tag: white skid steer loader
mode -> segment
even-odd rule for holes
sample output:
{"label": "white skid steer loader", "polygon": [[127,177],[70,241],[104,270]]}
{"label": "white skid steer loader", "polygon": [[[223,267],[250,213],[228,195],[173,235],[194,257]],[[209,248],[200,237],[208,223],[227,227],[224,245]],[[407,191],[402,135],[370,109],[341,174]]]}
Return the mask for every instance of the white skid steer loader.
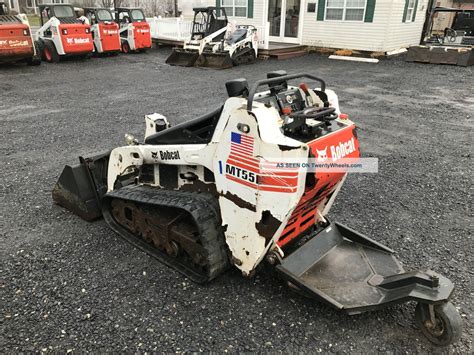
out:
{"label": "white skid steer loader", "polygon": [[90,26],[86,17],[82,16],[78,19],[73,6],[66,4],[53,4],[43,4],[39,5],[41,26],[36,35],[38,41],[41,45],[43,58],[48,62],[57,63],[64,57],[69,56],[78,56],[86,59],[91,57],[94,49],[93,39]]}
{"label": "white skid steer loader", "polygon": [[235,26],[229,23],[225,10],[214,7],[206,7],[204,8],[194,8],[194,17],[191,38],[183,44],[183,48],[175,48],[166,61],[167,64],[181,66],[194,66],[218,69],[226,69],[241,64],[250,64],[256,61],[258,52],[257,31],[254,26],[249,26],[239,25]]}
{"label": "white skid steer loader", "polygon": [[[342,224],[330,221],[327,216],[348,172],[309,168],[314,161],[330,162],[360,158],[359,143],[355,123],[339,111],[338,99],[334,91],[327,89],[324,81],[307,73],[288,75],[282,71],[268,73],[267,79],[258,81],[250,88],[244,78],[226,82],[229,98],[220,107],[205,115],[171,127],[165,117],[156,113],[145,117],[146,129],[143,143],[126,134],[127,145],[80,159],[80,164],[65,167],[53,191],[53,200],[87,220],[103,217],[112,230],[141,250],[199,283],[207,282],[222,274],[230,265],[240,269],[244,276],[251,277],[265,259],[292,288],[350,314],[355,314],[409,301],[419,302],[415,312],[418,325],[430,341],[443,346],[455,342],[462,332],[462,318],[449,300],[455,287],[450,280],[438,273],[419,270],[405,271],[390,248]],[[299,86],[289,85],[291,80],[300,80]],[[310,88],[310,81],[318,83],[316,88]]]}

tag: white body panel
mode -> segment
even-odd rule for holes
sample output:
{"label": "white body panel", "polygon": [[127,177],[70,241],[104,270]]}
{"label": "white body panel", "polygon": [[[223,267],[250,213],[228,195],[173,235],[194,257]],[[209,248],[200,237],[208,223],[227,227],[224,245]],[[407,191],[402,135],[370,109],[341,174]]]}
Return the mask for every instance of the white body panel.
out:
{"label": "white body panel", "polygon": [[[223,28],[200,40],[191,39],[183,43],[183,49],[188,50],[193,50],[198,51],[199,54],[202,54],[206,46],[211,45],[213,49],[213,52],[229,52],[230,57],[237,51],[242,48],[249,47],[253,49],[257,58],[258,53],[258,42],[257,31],[254,26],[242,25],[235,25],[231,23],[228,23],[227,27]],[[247,33],[246,37],[238,42],[229,44],[227,41],[214,41],[214,38],[224,33],[224,38],[228,37],[237,29],[246,29]]]}
{"label": "white body panel", "polygon": [[[59,32],[59,28],[60,22],[56,17],[52,17],[42,26],[40,28],[36,33],[36,40],[42,39],[52,41],[59,55],[66,55],[61,39]],[[46,36],[44,32],[49,30],[51,31],[51,36]]]}

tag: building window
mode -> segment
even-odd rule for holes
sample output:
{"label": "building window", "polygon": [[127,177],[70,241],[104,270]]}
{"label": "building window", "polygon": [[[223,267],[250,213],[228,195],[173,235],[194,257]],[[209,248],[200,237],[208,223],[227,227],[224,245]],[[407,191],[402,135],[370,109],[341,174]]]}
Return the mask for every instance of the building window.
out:
{"label": "building window", "polygon": [[408,2],[406,16],[406,21],[412,21],[413,16],[415,9],[415,0],[407,0]]}
{"label": "building window", "polygon": [[326,5],[326,13],[325,18],[326,20],[349,21],[363,21],[365,12],[366,4],[366,0],[327,0]]}
{"label": "building window", "polygon": [[247,0],[221,0],[221,7],[225,9],[227,16],[242,17],[247,17]]}
{"label": "building window", "polygon": [[31,8],[35,7],[35,5],[34,0],[27,0],[26,2],[26,6],[27,8]]}

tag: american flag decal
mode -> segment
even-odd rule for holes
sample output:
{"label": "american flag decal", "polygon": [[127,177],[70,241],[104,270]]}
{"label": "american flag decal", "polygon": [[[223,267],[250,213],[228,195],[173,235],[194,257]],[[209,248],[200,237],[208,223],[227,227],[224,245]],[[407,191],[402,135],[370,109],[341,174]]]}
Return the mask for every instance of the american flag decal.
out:
{"label": "american flag decal", "polygon": [[234,132],[231,132],[231,146],[230,153],[226,162],[225,171],[226,178],[230,180],[249,187],[263,191],[283,192],[287,193],[296,191],[298,180],[298,169],[283,169],[277,167],[277,163],[265,162],[254,156],[254,138],[250,136]]}

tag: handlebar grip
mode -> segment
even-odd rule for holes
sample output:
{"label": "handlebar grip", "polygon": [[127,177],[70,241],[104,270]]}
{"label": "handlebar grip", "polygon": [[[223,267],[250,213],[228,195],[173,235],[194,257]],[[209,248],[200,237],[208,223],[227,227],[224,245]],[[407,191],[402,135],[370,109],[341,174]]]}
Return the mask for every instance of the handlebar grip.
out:
{"label": "handlebar grip", "polygon": [[299,73],[297,74],[293,74],[266,79],[260,80],[254,83],[249,92],[247,104],[247,111],[251,112],[253,102],[257,89],[261,86],[268,84],[279,83],[283,81],[286,81],[298,78],[307,78],[312,79],[321,83],[321,89],[324,93],[326,87],[326,83],[321,79],[317,77],[310,74],[304,73]]}

